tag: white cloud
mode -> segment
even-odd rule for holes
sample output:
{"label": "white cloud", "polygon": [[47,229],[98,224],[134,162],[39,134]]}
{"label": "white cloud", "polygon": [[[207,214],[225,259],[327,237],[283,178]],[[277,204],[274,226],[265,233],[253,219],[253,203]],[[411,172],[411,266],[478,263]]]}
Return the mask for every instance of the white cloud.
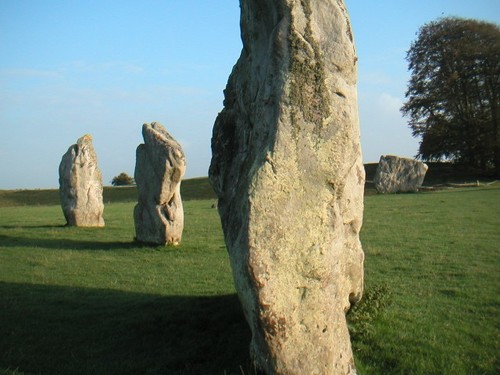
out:
{"label": "white cloud", "polygon": [[400,109],[403,104],[403,99],[385,92],[376,92],[378,93],[361,94],[359,100],[361,135],[364,162],[377,162],[381,154],[392,154],[407,157],[412,157],[417,153],[418,145],[418,139],[413,138],[410,130],[407,125],[407,121],[401,114]]}
{"label": "white cloud", "polygon": [[401,98],[393,96],[386,93],[382,93],[378,96],[377,103],[381,112],[387,115],[395,116],[400,117],[400,109],[403,104],[403,100]]}

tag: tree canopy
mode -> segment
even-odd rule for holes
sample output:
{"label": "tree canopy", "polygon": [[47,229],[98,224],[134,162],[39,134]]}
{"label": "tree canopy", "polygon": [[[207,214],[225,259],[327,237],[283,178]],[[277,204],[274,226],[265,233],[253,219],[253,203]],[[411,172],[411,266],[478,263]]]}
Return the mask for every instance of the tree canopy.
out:
{"label": "tree canopy", "polygon": [[127,173],[123,172],[116,176],[114,177],[111,182],[113,186],[122,186],[131,185],[135,183],[134,178],[130,177]]}
{"label": "tree canopy", "polygon": [[407,58],[411,75],[406,94],[407,100],[401,110],[404,115],[408,117],[413,136],[421,138],[420,145],[417,157],[423,160],[432,161],[447,159],[484,169],[493,168],[498,172],[500,165],[500,135],[499,128],[500,112],[500,29],[498,25],[475,20],[450,17],[431,22],[421,27],[407,54]]}

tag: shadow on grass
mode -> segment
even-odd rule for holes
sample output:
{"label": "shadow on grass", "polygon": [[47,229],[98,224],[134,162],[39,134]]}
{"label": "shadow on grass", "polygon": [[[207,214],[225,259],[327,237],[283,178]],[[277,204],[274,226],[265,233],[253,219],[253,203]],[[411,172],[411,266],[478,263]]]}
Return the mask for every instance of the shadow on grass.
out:
{"label": "shadow on grass", "polygon": [[58,374],[254,374],[248,355],[250,333],[245,321],[236,295],[208,297],[160,296],[105,290],[23,284],[0,283],[0,370],[10,370],[19,373]]}
{"label": "shadow on grass", "polygon": [[110,242],[102,241],[77,240],[57,238],[33,238],[18,236],[0,235],[0,247],[32,247],[56,250],[94,250],[98,251],[117,250],[124,250],[134,248],[140,248],[144,247],[151,248],[151,246],[133,241],[114,241]]}
{"label": "shadow on grass", "polygon": [[4,225],[0,226],[0,229],[48,229],[63,228],[68,227],[67,225],[63,224],[59,225]]}

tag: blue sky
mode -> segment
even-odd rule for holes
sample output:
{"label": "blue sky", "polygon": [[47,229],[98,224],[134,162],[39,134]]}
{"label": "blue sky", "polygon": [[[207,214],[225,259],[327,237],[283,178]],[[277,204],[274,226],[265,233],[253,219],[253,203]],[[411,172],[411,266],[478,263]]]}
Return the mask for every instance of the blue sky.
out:
{"label": "blue sky", "polygon": [[[136,146],[142,142],[141,127],[144,122],[160,121],[182,145],[187,156],[187,177],[206,176],[210,158],[210,140],[213,123],[222,106],[223,90],[241,49],[239,26],[239,2],[234,0],[0,0],[0,167],[0,189],[58,187],[58,165],[67,148],[86,132],[92,134],[104,182],[107,186],[113,177],[123,171],[133,176]],[[394,154],[411,157],[417,153],[418,140],[413,138],[404,118],[399,113],[409,76],[405,55],[420,26],[441,16],[457,16],[474,18],[500,23],[500,2],[496,0],[346,0],[354,30],[359,59],[358,88],[362,147],[365,162],[376,162],[381,154]]]}

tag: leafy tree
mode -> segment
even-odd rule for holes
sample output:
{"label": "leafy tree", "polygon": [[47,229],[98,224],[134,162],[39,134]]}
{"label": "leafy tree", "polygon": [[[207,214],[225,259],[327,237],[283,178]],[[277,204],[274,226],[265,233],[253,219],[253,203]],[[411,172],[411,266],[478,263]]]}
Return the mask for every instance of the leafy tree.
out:
{"label": "leafy tree", "polygon": [[498,173],[500,166],[500,133],[499,129],[500,113],[500,29],[497,25],[476,20],[451,17],[431,22],[421,27],[407,54],[407,59],[411,76],[406,94],[407,100],[401,110],[403,114],[409,118],[409,126],[414,137],[422,137],[417,157],[429,161],[436,161],[444,158],[484,169],[493,167]]}
{"label": "leafy tree", "polygon": [[111,182],[113,186],[120,186],[131,185],[135,183],[134,179],[124,172],[123,172],[116,176],[114,177]]}

